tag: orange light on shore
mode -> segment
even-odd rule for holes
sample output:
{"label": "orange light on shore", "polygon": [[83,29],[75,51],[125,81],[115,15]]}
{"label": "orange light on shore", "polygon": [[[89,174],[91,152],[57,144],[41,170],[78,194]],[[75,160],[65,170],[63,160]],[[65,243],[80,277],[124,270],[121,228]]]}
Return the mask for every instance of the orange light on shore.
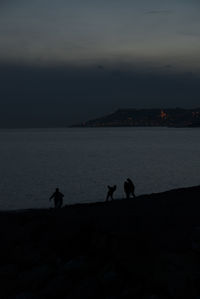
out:
{"label": "orange light on shore", "polygon": [[161,119],[166,119],[167,117],[167,113],[163,112],[165,111],[163,110],[162,109],[160,115]]}

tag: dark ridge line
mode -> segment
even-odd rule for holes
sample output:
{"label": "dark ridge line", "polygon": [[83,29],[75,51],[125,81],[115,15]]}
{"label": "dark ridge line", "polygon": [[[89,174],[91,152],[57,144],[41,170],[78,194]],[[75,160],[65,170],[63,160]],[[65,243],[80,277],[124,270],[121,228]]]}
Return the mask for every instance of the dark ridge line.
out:
{"label": "dark ridge line", "polygon": [[172,189],[162,192],[146,194],[143,194],[138,196],[134,199],[132,198],[128,199],[124,198],[117,198],[109,202],[103,201],[84,203],[77,203],[68,205],[64,205],[61,209],[56,209],[51,207],[49,208],[32,208],[28,209],[10,210],[0,210],[0,216],[6,214],[10,214],[31,213],[39,213],[46,212],[44,213],[53,212],[63,212],[70,209],[82,208],[91,207],[104,207],[109,205],[113,205],[127,203],[138,203],[142,201],[143,200],[147,201],[150,200],[162,200],[171,196],[183,194],[193,192],[199,192],[200,194],[200,185],[196,185],[198,186],[185,187]]}

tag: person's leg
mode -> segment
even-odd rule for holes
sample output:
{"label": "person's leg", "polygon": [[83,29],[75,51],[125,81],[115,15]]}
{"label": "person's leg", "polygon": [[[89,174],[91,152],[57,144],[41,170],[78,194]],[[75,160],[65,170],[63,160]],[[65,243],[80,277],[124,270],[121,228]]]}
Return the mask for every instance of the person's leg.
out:
{"label": "person's leg", "polygon": [[62,206],[63,201],[61,200],[60,199],[57,205],[57,208],[61,208]]}
{"label": "person's leg", "polygon": [[54,208],[57,208],[57,201],[58,200],[54,199]]}
{"label": "person's leg", "polygon": [[134,199],[136,197],[134,191],[132,191],[132,195]]}
{"label": "person's leg", "polygon": [[107,193],[106,201],[108,201],[109,197],[109,193]]}

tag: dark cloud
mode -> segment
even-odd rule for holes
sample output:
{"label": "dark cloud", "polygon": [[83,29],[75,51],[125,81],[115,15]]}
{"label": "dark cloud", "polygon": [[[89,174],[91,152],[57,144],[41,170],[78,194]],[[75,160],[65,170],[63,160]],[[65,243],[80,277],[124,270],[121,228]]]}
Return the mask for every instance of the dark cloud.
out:
{"label": "dark cloud", "polygon": [[48,68],[37,67],[12,66],[1,65],[0,70],[0,80],[1,84],[0,95],[0,127],[16,127],[65,126],[109,113],[116,109],[126,107],[138,108],[163,107],[191,107],[198,106],[200,93],[199,89],[200,77],[191,73],[182,73],[177,74],[168,72],[131,70],[124,71],[116,68],[111,70],[105,68],[102,73],[98,68],[46,67]]}
{"label": "dark cloud", "polygon": [[104,70],[104,66],[100,65],[98,65],[98,69],[100,70]]}
{"label": "dark cloud", "polygon": [[156,14],[165,15],[169,15],[175,12],[172,10],[163,10],[165,9],[161,10],[157,9],[159,10],[150,10],[144,13],[149,14],[155,15]]}
{"label": "dark cloud", "polygon": [[180,31],[178,32],[180,35],[194,37],[198,37],[199,38],[200,36],[200,32],[196,32],[187,30],[183,31]]}
{"label": "dark cloud", "polygon": [[173,65],[169,64],[165,65],[164,64],[164,68],[169,69],[173,69],[175,67]]}

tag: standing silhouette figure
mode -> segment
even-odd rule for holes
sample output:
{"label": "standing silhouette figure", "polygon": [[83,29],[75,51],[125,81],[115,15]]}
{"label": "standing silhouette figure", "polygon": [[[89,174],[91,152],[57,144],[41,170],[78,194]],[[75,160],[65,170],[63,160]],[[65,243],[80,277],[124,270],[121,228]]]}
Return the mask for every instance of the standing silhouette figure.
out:
{"label": "standing silhouette figure", "polygon": [[109,199],[110,197],[112,201],[113,199],[113,194],[116,190],[117,186],[115,184],[113,187],[108,185],[107,187],[108,189],[106,200],[107,202]]}
{"label": "standing silhouette figure", "polygon": [[135,188],[134,184],[130,178],[128,178],[127,181],[129,185],[130,191],[130,195],[134,196],[133,197],[133,198],[137,197],[135,195]]}
{"label": "standing silhouette figure", "polygon": [[64,195],[59,191],[59,187],[58,189],[57,187],[55,191],[49,199],[51,202],[52,197],[54,200],[54,204],[55,208],[61,208],[63,203],[63,199]]}
{"label": "standing silhouette figure", "polygon": [[130,189],[130,185],[128,181],[125,181],[124,184],[124,191],[126,195],[126,198],[129,199],[130,195],[130,191],[131,193]]}

